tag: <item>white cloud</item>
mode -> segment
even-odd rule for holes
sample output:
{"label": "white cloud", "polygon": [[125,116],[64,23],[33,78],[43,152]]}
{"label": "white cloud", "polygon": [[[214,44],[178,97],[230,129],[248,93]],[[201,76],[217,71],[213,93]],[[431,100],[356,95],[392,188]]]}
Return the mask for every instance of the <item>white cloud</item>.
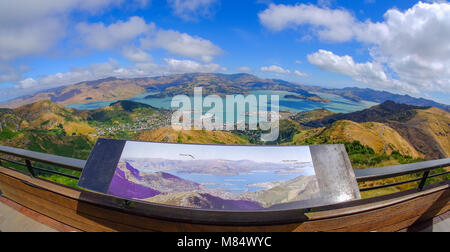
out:
{"label": "white cloud", "polygon": [[221,71],[226,71],[226,68],[224,68],[217,64],[202,64],[194,61],[186,60],[169,59],[165,59],[166,62],[168,67],[168,71],[171,73],[191,73],[200,72],[205,73]]}
{"label": "white cloud", "polygon": [[[297,28],[303,25],[313,25],[312,31],[321,39],[338,42],[343,42],[355,40],[369,45],[372,62],[361,64],[352,63],[359,70],[349,67],[349,57],[344,56],[341,61],[335,62],[332,57],[328,55],[329,64],[318,64],[323,70],[331,69],[335,72],[348,75],[365,83],[369,80],[375,82],[370,85],[374,86],[379,85],[385,89],[390,89],[394,88],[408,92],[421,90],[450,92],[450,3],[443,1],[431,1],[427,3],[419,2],[409,9],[402,11],[394,8],[387,11],[384,16],[384,20],[380,22],[373,22],[369,20],[362,22],[358,20],[346,10],[323,8],[312,5],[271,5],[264,11],[259,14],[260,22],[270,30],[277,31],[292,28]],[[381,81],[388,72],[396,77],[386,77],[386,82]],[[324,53],[319,51],[319,55],[324,56]],[[365,73],[361,68],[367,69]],[[341,71],[344,69],[349,72]]]}
{"label": "white cloud", "polygon": [[122,55],[127,59],[133,62],[140,62],[140,63],[144,62],[148,62],[152,61],[152,56],[143,50],[134,46],[126,46],[122,51]]}
{"label": "white cloud", "polygon": [[[18,0],[17,2],[30,4],[28,6],[10,5],[0,1],[1,5],[8,7],[0,9],[0,20],[5,23],[0,23],[0,83],[8,82],[15,83],[17,87],[35,89],[42,87],[53,87],[81,81],[112,76],[131,77],[151,75],[155,73],[167,74],[173,72],[187,72],[192,71],[205,72],[223,70],[219,65],[210,63],[214,57],[222,53],[221,49],[210,41],[202,38],[170,30],[156,29],[155,24],[146,22],[143,18],[137,16],[107,24],[101,22],[97,23],[79,23],[74,26],[69,20],[69,14],[74,11],[81,11],[92,13],[99,11],[110,6],[121,6],[123,0],[94,0],[87,3],[82,3],[78,0],[70,0],[52,1],[42,0],[42,2]],[[67,73],[59,73],[42,77],[33,82],[29,79],[23,79],[22,73],[26,71],[24,67],[14,68],[9,62],[27,56],[43,53],[56,45],[61,39],[66,38],[66,30],[73,26],[75,31],[74,36],[67,37],[74,42],[76,37],[90,49],[99,50],[116,49],[128,60],[136,63],[135,67],[122,68],[111,62],[96,64],[82,68],[76,68]],[[183,61],[173,60],[166,61],[167,65],[161,66],[153,64],[151,55],[145,49],[163,49],[172,54],[204,61],[204,63],[187,60]],[[133,5],[138,6],[144,6],[148,4],[148,0],[134,0]],[[6,10],[17,13],[18,17],[4,11]],[[144,47],[134,46],[140,40]],[[28,14],[24,16],[20,16],[24,13]]]}
{"label": "white cloud", "polygon": [[284,69],[281,67],[274,65],[270,66],[264,66],[259,69],[263,72],[268,72],[284,74],[288,74],[291,72],[288,70]]}
{"label": "white cloud", "polygon": [[76,28],[82,39],[90,48],[104,50],[116,48],[129,43],[137,39],[140,40],[141,48],[137,48],[133,46],[125,46],[121,53],[128,59],[135,62],[147,61],[149,55],[143,50],[160,49],[164,49],[171,53],[179,56],[188,57],[206,62],[211,62],[215,56],[224,53],[221,49],[208,40],[198,37],[172,30],[157,29],[155,23],[147,23],[142,17],[132,17],[127,21],[118,21],[107,26],[103,23],[96,23],[92,24],[84,23],[78,24]]}
{"label": "white cloud", "polygon": [[[106,9],[120,6],[126,2],[123,0],[91,0],[87,1],[81,0],[16,0],[12,1],[8,0],[0,0],[0,83],[9,82],[16,82],[22,79],[22,75],[26,67],[20,66],[13,68],[14,62],[19,59],[25,57],[38,55],[50,52],[61,40],[66,38],[70,34],[66,32],[74,24],[70,21],[72,13],[77,12],[89,15],[93,15],[102,12]],[[134,0],[126,4],[138,7],[144,7],[148,1],[146,0]]]}
{"label": "white cloud", "polygon": [[173,10],[174,14],[185,20],[196,20],[199,16],[206,17],[211,17],[214,13],[214,7],[219,0],[167,0],[168,4],[170,5]]}
{"label": "white cloud", "polygon": [[25,79],[21,81],[20,82],[20,87],[26,89],[35,87],[37,85],[37,81],[32,78],[29,78]]}
{"label": "white cloud", "polygon": [[110,49],[122,45],[134,39],[140,35],[147,33],[154,29],[154,23],[147,24],[143,18],[139,17],[132,17],[127,21],[119,21],[108,26],[106,26],[102,23],[96,23],[92,24],[86,23],[82,23],[78,24],[76,28],[78,32],[81,36],[83,41],[90,47],[94,49],[98,49],[103,50]]}
{"label": "white cloud", "polygon": [[309,77],[310,75],[310,74],[302,72],[298,71],[300,70],[296,70],[295,69],[294,74],[301,77]]}
{"label": "white cloud", "polygon": [[302,4],[290,5],[278,4],[280,5],[270,4],[268,8],[258,14],[261,24],[267,28],[274,31],[280,31],[285,29],[294,28],[303,25],[312,25],[316,27],[316,31],[320,38],[333,41],[346,41],[352,38],[353,34],[352,27],[354,20],[353,16],[348,12],[344,10],[333,10],[326,8],[321,8],[311,4]]}
{"label": "white cloud", "polygon": [[401,80],[409,83],[420,89],[450,92],[450,4],[446,2],[440,3],[424,3],[420,2],[404,12],[394,9],[388,10],[384,16],[385,22],[373,23],[368,21],[360,25],[355,35],[357,40],[373,44],[372,53],[373,57],[377,60],[386,63],[396,74]]}
{"label": "white cloud", "polygon": [[7,61],[16,59],[24,56],[33,55],[46,51],[57,43],[57,41],[65,36],[65,26],[64,22],[54,18],[47,18],[26,25],[10,26],[0,24],[0,60]]}
{"label": "white cloud", "polygon": [[181,33],[177,31],[169,30],[158,30],[154,36],[146,37],[148,38],[141,39],[141,44],[144,49],[162,48],[173,54],[186,57],[190,57],[204,62],[208,62],[212,61],[214,57],[223,53],[222,49],[212,43],[211,41],[195,36],[194,37],[190,35],[185,33]]}
{"label": "white cloud", "polygon": [[26,23],[51,16],[64,15],[74,10],[85,11],[92,13],[97,12],[112,6],[117,6],[124,2],[123,0],[91,0],[87,1],[83,0],[60,0],[56,1],[52,0],[16,0],[12,1],[8,0],[0,0],[0,23],[7,23],[22,22]]}
{"label": "white cloud", "polygon": [[67,16],[73,11],[78,10],[93,13],[101,10],[109,6],[116,6],[122,2],[121,0],[92,0],[88,1],[76,0],[60,0],[56,1],[50,0],[16,0],[12,1],[6,0],[0,0],[0,60],[13,60],[25,56],[33,55],[45,52],[54,46],[60,40],[65,37],[68,23]]}
{"label": "white cloud", "polygon": [[347,55],[343,56],[339,56],[329,51],[324,50],[320,50],[317,52],[307,56],[309,62],[317,66],[323,70],[349,76],[355,80],[376,88],[393,89],[405,92],[418,93],[417,89],[413,86],[407,83],[393,79],[386,74],[382,65],[375,62],[355,63],[352,57]]}

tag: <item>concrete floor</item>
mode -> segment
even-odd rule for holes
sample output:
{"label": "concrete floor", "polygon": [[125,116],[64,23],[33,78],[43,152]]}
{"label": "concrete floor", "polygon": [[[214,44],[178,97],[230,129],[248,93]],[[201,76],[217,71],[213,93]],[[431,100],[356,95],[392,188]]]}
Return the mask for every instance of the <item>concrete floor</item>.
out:
{"label": "concrete floor", "polygon": [[430,226],[420,231],[421,232],[450,232],[450,218],[448,218],[444,220],[437,223],[434,223]]}
{"label": "concrete floor", "polygon": [[56,230],[46,226],[23,214],[1,202],[0,203],[0,231],[3,232],[56,232]]}

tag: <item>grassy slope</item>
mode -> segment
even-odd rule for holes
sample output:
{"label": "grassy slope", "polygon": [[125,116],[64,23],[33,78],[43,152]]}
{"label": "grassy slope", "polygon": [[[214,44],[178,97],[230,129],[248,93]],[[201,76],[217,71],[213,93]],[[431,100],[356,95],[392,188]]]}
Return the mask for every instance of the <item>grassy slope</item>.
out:
{"label": "grassy slope", "polygon": [[87,119],[74,114],[74,110],[65,108],[49,101],[40,101],[35,103],[18,108],[13,111],[14,114],[21,119],[21,123],[20,127],[22,131],[33,130],[44,130],[63,129],[67,135],[90,135],[96,131],[88,125]]}
{"label": "grassy slope", "polygon": [[447,157],[450,157],[450,113],[440,109],[436,108],[431,108],[424,110],[417,110],[418,114],[407,123],[413,125],[421,129],[429,134],[440,146],[445,153]]}
{"label": "grassy slope", "polygon": [[411,156],[415,158],[419,158],[424,157],[419,153],[409,143],[394,130],[385,124],[372,122],[364,123],[357,123],[350,121],[339,121],[324,129],[318,136],[322,138],[328,138],[330,142],[351,142],[358,141],[362,143],[362,144],[371,148],[378,154],[386,153],[390,155],[393,151],[397,151],[406,156]]}

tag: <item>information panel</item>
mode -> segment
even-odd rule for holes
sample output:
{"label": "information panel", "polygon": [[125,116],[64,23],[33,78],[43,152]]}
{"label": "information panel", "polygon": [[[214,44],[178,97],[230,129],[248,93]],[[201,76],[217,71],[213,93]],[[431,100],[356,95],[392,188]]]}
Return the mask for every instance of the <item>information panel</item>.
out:
{"label": "information panel", "polygon": [[333,204],[360,198],[358,187],[344,148],[340,145],[314,146],[237,146],[178,144],[124,141],[100,139],[93,150],[80,179],[79,186],[94,191],[126,199],[143,201],[153,204],[199,209],[227,211],[247,211],[301,209]]}

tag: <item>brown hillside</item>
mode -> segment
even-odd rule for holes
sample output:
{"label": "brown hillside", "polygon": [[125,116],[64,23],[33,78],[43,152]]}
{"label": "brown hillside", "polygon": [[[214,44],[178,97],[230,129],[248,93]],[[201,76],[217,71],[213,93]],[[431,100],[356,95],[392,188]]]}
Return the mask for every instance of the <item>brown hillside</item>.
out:
{"label": "brown hillside", "polygon": [[[403,155],[410,156],[416,158],[423,157],[423,155],[416,151],[414,147],[405,140],[400,134],[390,127],[384,124],[375,122],[359,123],[343,120],[345,121],[338,121],[323,130],[319,133],[317,129],[311,130],[313,134],[315,131],[321,135],[320,136],[329,138],[331,142],[349,142],[358,141],[362,144],[371,147],[377,154],[385,153],[390,154],[394,151],[398,151]],[[297,136],[293,139],[298,139],[302,136]],[[308,136],[311,134],[304,133],[302,134]]]}
{"label": "brown hillside", "polygon": [[40,101],[14,109],[13,112],[21,121],[20,127],[22,130],[31,129],[41,129],[48,130],[57,128],[62,126],[66,133],[70,135],[74,134],[79,135],[86,135],[96,132],[93,128],[88,125],[87,121],[80,117],[75,115],[73,110],[65,108],[62,106],[49,101]]}
{"label": "brown hillside", "polygon": [[218,144],[241,145],[247,145],[250,143],[245,139],[240,137],[233,134],[229,132],[221,131],[201,131],[193,130],[189,131],[181,130],[175,130],[170,127],[149,131],[145,131],[139,134],[135,138],[136,140],[145,141],[162,142],[177,143],[187,143],[210,144]]}
{"label": "brown hillside", "polygon": [[437,108],[430,108],[428,109],[418,109],[416,115],[411,119],[405,122],[389,122],[388,124],[395,129],[420,152],[428,159],[438,159],[445,158],[450,156],[450,113]]}
{"label": "brown hillside", "polygon": [[141,86],[137,80],[121,80],[112,78],[110,79],[100,80],[97,82],[85,82],[49,91],[41,91],[35,95],[18,98],[2,104],[2,107],[11,108],[17,108],[24,105],[43,100],[50,100],[61,105],[78,104],[88,103],[92,101],[110,101],[126,99],[146,92],[145,88]]}

